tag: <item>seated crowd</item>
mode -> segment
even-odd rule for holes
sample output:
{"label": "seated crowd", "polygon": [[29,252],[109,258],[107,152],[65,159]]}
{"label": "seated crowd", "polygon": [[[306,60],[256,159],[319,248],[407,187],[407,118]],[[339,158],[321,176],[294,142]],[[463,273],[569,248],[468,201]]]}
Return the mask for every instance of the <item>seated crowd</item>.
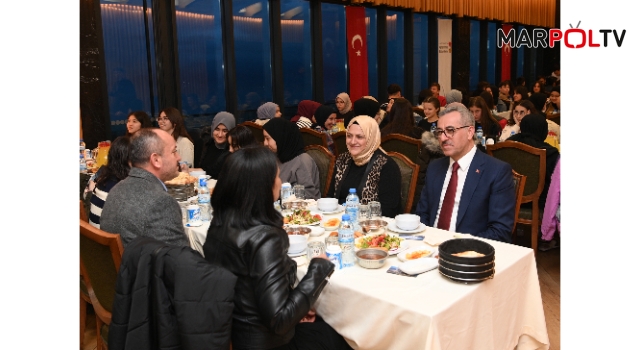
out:
{"label": "seated crowd", "polygon": [[[413,212],[428,226],[510,243],[516,202],[511,165],[487,154],[476,132],[482,127],[486,141],[498,142],[512,140],[547,150],[547,170],[544,195],[538,204],[543,208],[553,172],[559,162],[560,126],[546,117],[559,115],[559,86],[554,86],[547,101],[538,110],[533,101],[539,95],[545,95],[544,81],[535,81],[531,93],[521,84],[514,89],[508,81],[496,87],[482,82],[473,97],[469,98],[464,89],[454,89],[441,96],[439,83],[421,91],[419,105],[413,106],[396,84],[390,85],[388,101],[382,104],[369,95],[352,101],[347,93],[340,93],[335,100],[335,109],[310,100],[301,101],[296,116],[290,120],[282,118],[278,104],[268,102],[258,107],[256,123],[262,126],[264,141],[259,143],[250,129],[237,123],[232,113],[220,112],[213,119],[210,138],[205,144],[198,165],[218,182],[211,198],[213,216],[203,248],[206,261],[226,269],[237,276],[231,334],[234,349],[266,348],[289,349],[305,348],[334,349],[350,348],[343,338],[317,315],[312,307],[333,271],[334,265],[325,258],[313,258],[304,277],[297,281],[296,264],[287,254],[289,242],[283,227],[283,217],[272,204],[279,199],[282,182],[304,186],[306,198],[320,199],[325,188],[320,182],[319,167],[306,152],[300,128],[310,128],[328,135],[330,152],[337,155],[327,195],[344,204],[350,188],[355,188],[361,203],[380,202],[383,216],[393,217],[404,212],[401,195],[402,179],[400,169],[381,146],[382,136],[400,134],[422,141],[422,149],[416,161],[420,167],[416,192],[409,195],[415,198]],[[137,237],[151,238],[172,246],[188,247],[179,205],[167,191],[165,182],[194,166],[194,142],[186,131],[181,113],[176,108],[165,108],[158,115],[158,128],[153,128],[145,112],[132,112],[127,123],[127,135],[114,140],[108,155],[109,163],[99,170],[87,189],[93,193],[89,218],[91,224],[107,232],[120,234],[125,249]],[[342,121],[346,135],[346,152],[339,154],[330,136],[337,131],[336,121]]]}

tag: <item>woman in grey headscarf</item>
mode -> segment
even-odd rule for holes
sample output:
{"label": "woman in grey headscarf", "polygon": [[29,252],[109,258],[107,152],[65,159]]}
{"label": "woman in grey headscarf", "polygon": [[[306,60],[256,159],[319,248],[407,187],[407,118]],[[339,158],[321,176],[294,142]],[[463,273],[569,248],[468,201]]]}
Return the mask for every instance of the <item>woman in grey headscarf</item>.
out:
{"label": "woman in grey headscarf", "polygon": [[203,154],[200,163],[203,170],[214,179],[218,179],[217,178],[225,159],[229,154],[229,147],[227,137],[228,131],[233,128],[236,124],[234,116],[231,113],[222,111],[215,115],[212,123],[212,127],[211,139],[205,144]]}
{"label": "woman in grey headscarf", "polygon": [[260,106],[257,110],[257,117],[259,118],[253,121],[259,125],[263,125],[271,119],[273,118],[277,118],[281,117],[280,107],[276,104],[272,102],[266,102]]}

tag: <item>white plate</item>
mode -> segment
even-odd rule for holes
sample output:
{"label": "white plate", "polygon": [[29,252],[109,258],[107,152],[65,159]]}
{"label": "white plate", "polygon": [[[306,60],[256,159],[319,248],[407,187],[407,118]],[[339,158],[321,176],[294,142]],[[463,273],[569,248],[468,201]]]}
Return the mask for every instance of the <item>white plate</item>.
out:
{"label": "white plate", "polygon": [[[322,223],[323,217],[321,213],[315,212],[310,211],[310,214],[313,215],[320,215],[320,220],[316,222],[309,224],[298,224],[290,223],[284,225],[297,226],[315,226],[320,225],[321,221]],[[283,217],[291,215],[291,213],[287,213],[289,214],[283,215]]]}
{"label": "white plate", "polygon": [[311,226],[310,227],[311,231],[309,234],[310,237],[315,237],[323,235],[325,233],[325,229],[321,227]]}
{"label": "white plate", "polygon": [[342,212],[346,209],[341,205],[337,205],[339,206],[334,210],[330,211],[325,211],[321,210],[315,206],[311,206],[309,209],[320,213],[326,215],[337,214]]}
{"label": "white plate", "polygon": [[203,222],[201,221],[197,221],[199,222],[187,223],[183,226],[188,227],[199,227],[203,225]]}
{"label": "white plate", "polygon": [[301,251],[302,252],[296,253],[287,253],[289,257],[293,258],[302,256],[307,254],[307,250],[306,248]]}
{"label": "white plate", "polygon": [[325,221],[321,222],[322,223],[321,227],[328,231],[336,231],[338,228],[341,222],[341,220],[342,219],[338,218],[338,224],[334,226],[324,226],[324,224],[328,221],[332,219],[329,219]]}
{"label": "white plate", "polygon": [[411,230],[403,230],[399,228],[395,225],[395,221],[392,222],[389,222],[387,229],[393,232],[407,234],[418,233],[423,231],[426,230],[427,226],[421,222],[417,229]]}
{"label": "white plate", "polygon": [[408,261],[401,264],[398,267],[401,271],[406,273],[412,275],[423,273],[438,268],[438,259],[432,258],[422,258],[419,259]]}
{"label": "white plate", "polygon": [[407,240],[402,240],[398,249],[393,251],[389,251],[388,253],[391,257],[391,255],[396,255],[408,249],[410,246],[409,242],[405,241]]}
{"label": "white plate", "polygon": [[407,261],[418,260],[416,259],[412,259],[410,260],[406,258],[406,255],[416,251],[425,250],[430,252],[425,256],[418,259],[422,259],[430,257],[437,252],[438,248],[434,248],[430,246],[422,244],[420,244],[420,245],[412,247],[411,249],[407,249],[406,251],[401,254],[398,255],[398,259],[403,262]]}
{"label": "white plate", "polygon": [[[409,242],[403,239],[400,243],[400,245],[398,249],[389,251],[388,252],[389,255],[395,255],[408,249],[410,246]],[[355,239],[354,243],[363,238],[361,237],[359,237]],[[359,249],[361,248],[356,248],[354,244],[354,249],[357,251],[361,250]],[[373,247],[374,249],[376,248],[374,247]]]}

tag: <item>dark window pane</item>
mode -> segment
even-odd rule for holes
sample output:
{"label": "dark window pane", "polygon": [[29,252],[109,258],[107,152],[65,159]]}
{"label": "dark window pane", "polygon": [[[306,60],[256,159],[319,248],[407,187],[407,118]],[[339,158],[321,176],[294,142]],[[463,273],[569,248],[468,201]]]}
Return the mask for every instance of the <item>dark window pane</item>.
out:
{"label": "dark window pane", "polygon": [[369,95],[373,96],[377,96],[378,92],[378,52],[377,41],[378,37],[377,24],[377,10],[373,8],[366,8],[365,11],[367,31],[367,45],[368,71],[369,91]]}
{"label": "dark window pane", "polygon": [[236,65],[236,74],[238,105],[238,114],[235,119],[239,123],[257,118],[257,108],[264,102],[272,101],[272,80],[269,17],[269,1],[243,0],[236,0],[232,2],[233,8],[234,37]]}
{"label": "dark window pane", "polygon": [[475,90],[479,82],[480,68],[479,64],[480,56],[480,22],[476,20],[470,20],[470,73],[469,86],[467,88],[471,91]]}
{"label": "dark window pane", "polygon": [[326,102],[333,102],[339,93],[344,92],[348,93],[347,78],[346,24],[346,12],[344,6],[325,3],[322,3],[322,37],[324,88],[324,98]]}
{"label": "dark window pane", "polygon": [[397,11],[387,11],[387,37],[388,51],[387,80],[389,84],[399,84],[403,91],[405,90],[404,83],[404,13]]}
{"label": "dark window pane", "polygon": [[418,100],[418,95],[422,89],[429,88],[428,73],[428,16],[421,14],[414,14],[413,18],[414,24],[414,46],[413,50],[414,54],[414,71],[413,104],[419,104],[423,102]]}
{"label": "dark window pane", "polygon": [[308,1],[296,0],[281,0],[281,16],[283,72],[284,90],[284,108],[281,108],[284,117],[289,118],[296,114],[298,101],[312,99],[312,72],[311,59],[312,47],[310,23],[310,9]]}
{"label": "dark window pane", "polygon": [[487,73],[487,81],[491,84],[496,84],[495,78],[497,49],[496,27],[496,23],[489,22],[487,31],[488,35],[487,45],[485,49],[487,50],[487,59],[486,57],[487,65],[486,69]]}
{"label": "dark window pane", "polygon": [[222,44],[220,6],[219,0],[196,0],[183,7],[176,4],[176,28],[178,40],[178,59],[180,67],[180,80],[182,97],[182,110],[187,128],[197,128],[211,124],[213,117],[216,113],[225,109],[224,77],[223,72],[223,49]]}
{"label": "dark window pane", "polygon": [[112,138],[126,134],[126,119],[132,111],[142,110],[149,114],[153,117],[152,113],[157,113],[158,107],[155,79],[150,82],[155,76],[155,67],[149,63],[155,61],[153,46],[153,31],[150,1],[147,16],[149,27],[145,32],[145,27],[142,0],[133,0],[126,4],[114,4],[108,1],[101,0],[101,14],[103,31],[105,62]]}

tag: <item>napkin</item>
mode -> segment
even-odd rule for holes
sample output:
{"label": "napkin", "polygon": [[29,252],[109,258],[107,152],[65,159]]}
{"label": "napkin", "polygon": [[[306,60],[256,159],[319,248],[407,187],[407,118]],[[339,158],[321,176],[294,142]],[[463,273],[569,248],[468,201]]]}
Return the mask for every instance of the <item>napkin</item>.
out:
{"label": "napkin", "polygon": [[430,227],[428,227],[426,232],[424,235],[425,237],[423,241],[429,245],[436,247],[445,241],[456,238],[470,238],[474,237],[471,234],[463,233],[452,232]]}
{"label": "napkin", "polygon": [[424,237],[424,242],[434,247],[438,246],[445,241],[449,240],[453,238],[453,232],[437,229],[432,228],[428,227],[426,232],[424,233],[425,239]]}

